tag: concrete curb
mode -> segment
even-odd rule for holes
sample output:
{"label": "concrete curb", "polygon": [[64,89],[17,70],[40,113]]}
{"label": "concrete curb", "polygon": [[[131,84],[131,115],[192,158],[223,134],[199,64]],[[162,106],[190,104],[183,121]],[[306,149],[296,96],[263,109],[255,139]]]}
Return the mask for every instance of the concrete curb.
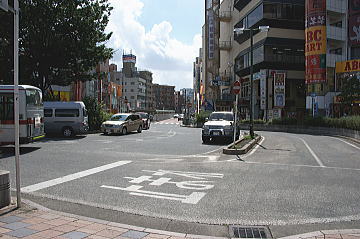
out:
{"label": "concrete curb", "polygon": [[[261,140],[261,136],[257,135],[259,136],[254,137],[256,138],[252,140],[240,149],[230,149],[234,144],[234,143],[230,144],[230,145],[223,149],[223,154],[232,155],[240,155],[245,154],[253,148],[256,143],[257,143]],[[235,142],[235,145],[236,144],[242,141],[244,139],[243,137],[241,138]]]}

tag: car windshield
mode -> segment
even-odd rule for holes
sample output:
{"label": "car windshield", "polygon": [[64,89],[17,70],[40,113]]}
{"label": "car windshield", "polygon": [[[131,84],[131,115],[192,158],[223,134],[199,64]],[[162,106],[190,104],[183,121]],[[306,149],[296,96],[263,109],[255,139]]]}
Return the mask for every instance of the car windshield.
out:
{"label": "car windshield", "polygon": [[148,119],[148,114],[144,113],[139,113],[140,117],[143,119]]}
{"label": "car windshield", "polygon": [[115,115],[111,117],[110,120],[113,121],[125,121],[127,119],[127,115]]}
{"label": "car windshield", "polygon": [[209,118],[209,120],[214,121],[219,121],[224,120],[229,121],[233,121],[233,115],[229,113],[212,113]]}

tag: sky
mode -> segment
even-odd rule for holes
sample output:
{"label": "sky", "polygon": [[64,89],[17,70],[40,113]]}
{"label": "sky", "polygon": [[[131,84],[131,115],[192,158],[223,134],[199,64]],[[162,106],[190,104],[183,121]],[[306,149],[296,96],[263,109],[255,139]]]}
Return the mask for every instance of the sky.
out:
{"label": "sky", "polygon": [[108,0],[114,9],[113,10],[106,31],[114,33],[107,46],[114,48],[116,52],[110,63],[114,63],[118,65],[118,70],[122,69],[122,52],[130,53],[130,49],[137,57],[137,64],[138,69],[147,69],[153,73],[153,82],[155,83],[175,86],[177,90],[184,88],[192,88],[193,76],[193,63],[198,55],[202,43],[201,30],[204,23],[204,0]]}

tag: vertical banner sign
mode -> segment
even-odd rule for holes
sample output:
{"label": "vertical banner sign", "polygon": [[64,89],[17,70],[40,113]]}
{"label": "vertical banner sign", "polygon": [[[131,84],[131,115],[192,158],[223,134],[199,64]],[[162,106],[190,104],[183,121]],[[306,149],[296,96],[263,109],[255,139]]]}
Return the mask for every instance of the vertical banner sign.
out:
{"label": "vertical banner sign", "polygon": [[208,44],[209,50],[208,48],[209,53],[208,55],[209,59],[213,59],[214,57],[215,39],[214,35],[215,33],[215,26],[214,17],[214,13],[212,9],[209,9],[208,12]]}
{"label": "vertical banner sign", "polygon": [[305,32],[305,55],[306,59],[305,63],[306,67],[305,83],[308,84],[326,82],[326,0],[306,0],[306,9]]}
{"label": "vertical banner sign", "polygon": [[263,110],[267,109],[266,108],[266,89],[267,91],[266,82],[267,78],[266,74],[266,70],[262,69],[260,71],[260,108]]}
{"label": "vertical banner sign", "polygon": [[281,108],[285,106],[285,78],[286,74],[284,73],[275,73],[274,76],[274,107]]}
{"label": "vertical banner sign", "polygon": [[351,46],[356,46],[360,45],[360,2],[357,0],[349,0],[349,10],[348,29],[348,33],[349,39],[348,39],[350,47]]}

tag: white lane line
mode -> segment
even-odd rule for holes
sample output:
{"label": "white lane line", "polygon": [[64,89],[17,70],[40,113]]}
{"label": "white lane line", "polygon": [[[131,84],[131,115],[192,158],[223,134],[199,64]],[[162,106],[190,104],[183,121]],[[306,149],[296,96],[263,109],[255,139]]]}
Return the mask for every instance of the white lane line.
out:
{"label": "white lane line", "polygon": [[336,138],[337,139],[355,148],[359,150],[360,150],[360,147],[357,146],[346,141],[342,139]]}
{"label": "white lane line", "polygon": [[113,163],[94,168],[83,171],[77,173],[71,174],[58,178],[32,185],[21,188],[21,191],[25,193],[29,193],[33,192],[50,187],[67,182],[74,180],[94,174],[100,172],[127,164],[133,162],[131,161],[119,161],[114,163]]}
{"label": "white lane line", "polygon": [[310,147],[306,142],[304,139],[298,137],[304,144],[312,155],[316,161],[319,165],[321,167],[325,167],[321,160],[319,158]]}

